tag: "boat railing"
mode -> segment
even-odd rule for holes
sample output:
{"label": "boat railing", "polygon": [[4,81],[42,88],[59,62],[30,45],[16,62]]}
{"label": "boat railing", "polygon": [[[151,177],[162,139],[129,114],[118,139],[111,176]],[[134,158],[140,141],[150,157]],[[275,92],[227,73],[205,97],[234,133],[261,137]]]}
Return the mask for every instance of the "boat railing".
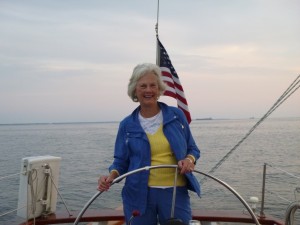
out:
{"label": "boat railing", "polygon": [[[268,193],[272,194],[281,199],[285,201],[289,204],[286,210],[286,221],[292,221],[295,214],[296,210],[300,208],[299,204],[299,200],[300,192],[299,181],[296,185],[294,192],[294,199],[292,200],[280,196],[280,193],[276,192],[272,192],[269,186],[270,185],[266,183],[267,178],[270,174],[271,172],[269,168],[267,174],[267,168],[269,167],[279,171],[283,174],[296,179],[300,181],[300,177],[296,175],[286,171],[281,168],[280,168],[266,162],[263,166],[263,182],[262,189],[261,204],[260,215],[256,215],[263,219],[265,215],[265,197],[266,193]],[[8,184],[7,180],[13,179],[18,176],[22,175],[24,173],[20,172],[22,173],[17,173],[0,177],[0,182],[4,181]],[[20,207],[15,208],[17,209],[10,209],[4,212],[0,212],[0,218],[10,214],[14,213],[20,209]],[[211,176],[208,174],[202,174],[202,172],[194,170],[196,171],[193,172],[201,174],[205,176]],[[125,177],[119,176],[115,182],[122,180]],[[141,170],[151,169],[150,168],[150,167],[145,167],[135,172],[139,172]],[[29,205],[20,206],[23,208],[31,206]],[[289,225],[293,223],[289,222],[287,222],[285,223]],[[176,164],[172,166],[176,167]],[[62,196],[60,196],[61,198],[62,200]],[[237,196],[239,199],[238,195]]]}
{"label": "boat railing", "polygon": [[266,185],[267,175],[267,166],[281,172],[286,176],[287,176],[291,177],[300,181],[300,177],[296,175],[284,170],[269,163],[264,163],[263,168],[262,192],[261,198],[261,202],[260,217],[265,217],[265,198],[266,192],[276,196],[276,197],[281,199],[288,203],[289,205],[287,208],[285,216],[285,224],[288,225],[293,225],[294,218],[296,210],[300,208],[300,198],[298,199],[297,193],[300,197],[300,186],[296,186],[294,190],[294,199],[292,200],[285,198],[281,196],[277,193],[273,192],[269,189],[267,191]]}
{"label": "boat railing", "polygon": [[[21,173],[16,173],[7,175],[0,177],[0,182],[6,181],[10,179],[14,178],[21,175],[22,174],[24,174],[24,172],[19,172]],[[12,209],[10,209],[4,212],[0,212],[0,218],[13,213],[22,208],[24,208],[28,206],[26,205],[23,206],[18,208]]]}

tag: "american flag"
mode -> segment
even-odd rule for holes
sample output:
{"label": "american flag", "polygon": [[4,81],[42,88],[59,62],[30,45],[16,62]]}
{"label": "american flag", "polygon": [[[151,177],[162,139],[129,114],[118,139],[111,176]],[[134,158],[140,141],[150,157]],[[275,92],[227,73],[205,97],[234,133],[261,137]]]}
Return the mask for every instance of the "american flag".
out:
{"label": "american flag", "polygon": [[188,107],[187,101],[184,94],[184,91],[178,76],[172,64],[167,52],[162,44],[159,40],[158,37],[157,39],[159,54],[158,53],[159,58],[158,62],[162,72],[162,76],[163,80],[167,85],[167,88],[163,94],[163,95],[172,97],[176,99],[177,101],[178,108],[179,108],[184,112],[189,124],[191,121],[191,116]]}

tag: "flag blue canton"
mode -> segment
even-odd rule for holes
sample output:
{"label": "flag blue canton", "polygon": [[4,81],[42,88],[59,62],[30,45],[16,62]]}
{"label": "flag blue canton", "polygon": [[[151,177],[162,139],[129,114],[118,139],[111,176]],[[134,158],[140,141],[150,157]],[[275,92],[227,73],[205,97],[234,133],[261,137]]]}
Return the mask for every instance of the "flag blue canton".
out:
{"label": "flag blue canton", "polygon": [[169,68],[173,76],[176,76],[174,77],[178,78],[177,72],[175,70],[172,64],[168,54],[162,44],[159,41],[160,49],[160,67],[165,67]]}

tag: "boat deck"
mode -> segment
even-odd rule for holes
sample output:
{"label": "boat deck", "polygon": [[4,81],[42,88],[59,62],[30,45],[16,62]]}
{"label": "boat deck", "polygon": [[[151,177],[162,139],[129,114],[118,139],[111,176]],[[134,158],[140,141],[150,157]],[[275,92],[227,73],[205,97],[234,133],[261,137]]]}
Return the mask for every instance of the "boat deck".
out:
{"label": "boat deck", "polygon": [[[192,211],[193,219],[201,221],[227,222],[246,223],[252,223],[253,225],[253,220],[250,215],[247,214],[240,211],[222,210],[205,210],[199,209]],[[90,209],[85,212],[80,221],[83,222],[109,221],[120,221],[124,220],[124,215],[122,210],[112,210],[108,209],[102,210]],[[50,215],[44,218],[39,218],[35,220],[35,225],[59,224],[66,223],[74,223],[79,212],[73,212],[71,216],[70,216],[65,213],[58,213]],[[284,222],[269,216],[263,217],[265,218],[260,217],[258,218],[260,223],[263,225],[284,225]],[[33,225],[33,221],[27,221],[19,225]]]}

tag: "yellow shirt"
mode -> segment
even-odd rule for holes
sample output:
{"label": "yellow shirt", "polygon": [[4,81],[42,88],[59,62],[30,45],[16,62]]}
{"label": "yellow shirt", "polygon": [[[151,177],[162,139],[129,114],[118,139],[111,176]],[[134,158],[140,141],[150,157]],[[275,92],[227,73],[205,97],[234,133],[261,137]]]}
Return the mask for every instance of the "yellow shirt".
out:
{"label": "yellow shirt", "polygon": [[[177,165],[177,161],[172,151],[168,141],[165,136],[162,129],[162,125],[161,124],[156,133],[152,134],[147,134],[150,143],[151,153],[151,166],[160,165]],[[151,169],[148,184],[148,186],[174,186],[175,168],[160,168],[156,169]],[[177,177],[177,186],[186,186],[186,181],[184,175],[178,174]]]}

